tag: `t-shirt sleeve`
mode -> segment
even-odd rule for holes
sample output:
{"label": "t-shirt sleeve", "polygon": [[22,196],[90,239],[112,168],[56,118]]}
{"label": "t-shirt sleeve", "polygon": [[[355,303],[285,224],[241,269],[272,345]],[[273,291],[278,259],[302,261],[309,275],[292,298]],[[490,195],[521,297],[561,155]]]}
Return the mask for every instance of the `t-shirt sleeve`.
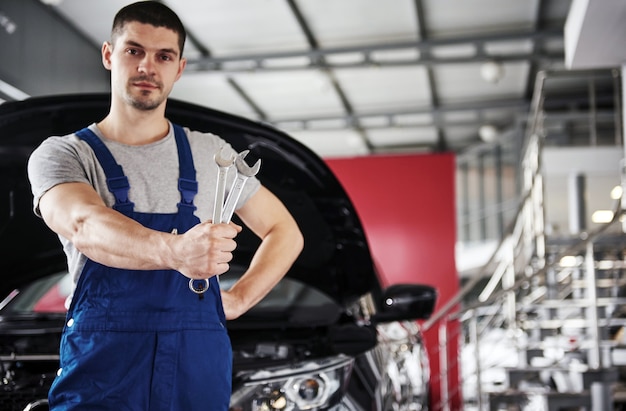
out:
{"label": "t-shirt sleeve", "polygon": [[[224,147],[226,156],[238,154],[229,143],[222,138],[212,133],[205,133],[186,129],[190,142],[195,149],[194,154],[194,161],[198,170],[205,162],[214,172],[208,177],[208,181],[204,181],[205,187],[210,194],[211,198],[215,197],[217,168],[214,158],[215,154]],[[236,210],[240,209],[261,187],[261,183],[257,176],[247,178],[246,182],[235,207]],[[236,169],[234,165],[229,171],[226,185],[227,191],[231,188],[236,176]],[[245,161],[251,168],[254,164],[249,161]],[[261,173],[263,165],[261,161]]]}
{"label": "t-shirt sleeve", "polygon": [[79,160],[76,143],[72,143],[72,137],[51,137],[47,139],[37,148],[33,152],[29,158],[27,170],[33,196],[33,207],[35,214],[41,217],[39,209],[39,202],[42,196],[49,190],[59,184],[71,182],[81,182],[90,183],[84,167]]}

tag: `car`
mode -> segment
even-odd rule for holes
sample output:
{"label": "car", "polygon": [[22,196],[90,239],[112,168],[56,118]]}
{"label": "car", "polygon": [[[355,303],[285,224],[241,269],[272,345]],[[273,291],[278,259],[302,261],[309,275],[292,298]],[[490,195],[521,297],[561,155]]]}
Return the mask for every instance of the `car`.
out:
{"label": "car", "polygon": [[[227,323],[233,349],[233,388],[230,407],[231,411],[360,410],[422,410],[428,407],[429,368],[418,320],[429,318],[434,309],[438,293],[432,286],[418,284],[396,284],[383,288],[360,220],[354,206],[337,178],[321,158],[289,135],[263,123],[171,98],[167,107],[167,116],[174,122],[193,129],[215,133],[227,140],[237,151],[250,150],[246,161],[263,160],[259,179],[284,202],[298,223],[305,239],[305,247],[289,272],[262,301],[243,316]],[[46,136],[68,134],[104,117],[109,107],[110,95],[104,93],[36,97],[0,105],[0,215],[5,216],[0,223],[2,278],[0,289],[0,358],[2,377],[0,384],[0,410],[47,410],[47,391],[58,370],[58,347],[65,316],[65,299],[74,285],[67,272],[65,258],[57,238],[32,212],[32,199],[26,174],[26,164],[29,154]],[[220,277],[220,287],[229,287],[245,270],[259,241],[248,229],[238,235],[238,246],[229,272]]]}

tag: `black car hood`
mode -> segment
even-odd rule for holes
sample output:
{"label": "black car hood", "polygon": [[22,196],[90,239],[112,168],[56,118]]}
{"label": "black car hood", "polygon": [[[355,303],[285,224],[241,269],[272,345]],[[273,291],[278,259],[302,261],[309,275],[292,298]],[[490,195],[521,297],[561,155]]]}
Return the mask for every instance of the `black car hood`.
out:
{"label": "black car hood", "polygon": [[[170,99],[167,108],[167,116],[171,121],[196,130],[213,132],[226,140],[238,151],[250,149],[247,159],[252,164],[258,158],[263,159],[259,179],[284,202],[296,219],[305,237],[305,249],[287,275],[321,290],[343,306],[366,292],[379,289],[374,266],[361,223],[350,200],[336,178],[321,158],[287,134],[267,125],[237,116],[192,104]],[[57,238],[32,212],[32,197],[26,174],[27,159],[34,148],[50,135],[63,135],[77,130],[102,119],[109,110],[110,94],[90,94],[31,98],[23,101],[0,104],[0,253],[2,268],[0,275],[0,290],[4,296],[12,289],[38,276],[47,274],[65,265],[65,259]],[[246,230],[238,237],[237,263],[246,264],[260,241],[250,232]]]}

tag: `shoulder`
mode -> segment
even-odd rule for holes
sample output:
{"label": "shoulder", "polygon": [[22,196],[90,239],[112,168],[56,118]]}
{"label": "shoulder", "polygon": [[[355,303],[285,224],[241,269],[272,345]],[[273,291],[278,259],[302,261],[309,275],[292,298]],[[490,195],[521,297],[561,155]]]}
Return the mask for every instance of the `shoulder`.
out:
{"label": "shoulder", "polygon": [[227,150],[231,150],[235,152],[229,143],[219,136],[209,132],[203,132],[195,130],[191,130],[185,127],[184,129],[188,137],[191,148],[194,153],[202,152],[203,153],[211,153],[213,154],[217,152],[223,147],[227,147]]}
{"label": "shoulder", "polygon": [[218,145],[224,144],[226,142],[222,138],[212,133],[199,131],[195,130],[192,130],[187,127],[182,127],[187,135],[190,142],[191,143],[211,144]]}
{"label": "shoulder", "polygon": [[29,159],[29,163],[42,160],[59,162],[63,161],[67,161],[68,157],[78,158],[89,154],[91,151],[90,147],[73,133],[62,136],[52,136],[47,138],[34,150]]}
{"label": "shoulder", "polygon": [[95,162],[93,153],[88,145],[80,140],[74,133],[63,136],[54,136],[46,138],[31,154],[28,161],[27,171],[36,207],[41,196],[51,188],[59,184],[69,182],[83,182],[90,183],[90,176],[94,176]]}

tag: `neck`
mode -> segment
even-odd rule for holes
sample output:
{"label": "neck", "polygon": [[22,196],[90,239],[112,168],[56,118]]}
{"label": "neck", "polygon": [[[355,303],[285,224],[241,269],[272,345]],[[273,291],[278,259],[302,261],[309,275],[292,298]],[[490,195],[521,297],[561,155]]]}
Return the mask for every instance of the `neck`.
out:
{"label": "neck", "polygon": [[165,103],[153,110],[145,111],[140,110],[124,105],[120,107],[112,103],[110,113],[100,122],[96,124],[106,138],[129,145],[141,145],[153,143],[165,137],[169,131],[169,124],[164,114],[165,108]]}

